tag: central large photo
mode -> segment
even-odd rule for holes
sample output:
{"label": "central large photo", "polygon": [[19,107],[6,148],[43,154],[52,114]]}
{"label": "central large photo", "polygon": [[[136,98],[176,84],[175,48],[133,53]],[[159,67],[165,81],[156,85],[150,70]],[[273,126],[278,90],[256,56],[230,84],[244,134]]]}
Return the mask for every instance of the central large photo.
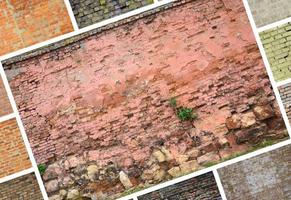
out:
{"label": "central large photo", "polygon": [[85,33],[2,62],[28,137],[48,194],[51,200],[72,199],[114,199],[193,172],[289,138],[249,21],[242,0],[188,0],[175,2]]}

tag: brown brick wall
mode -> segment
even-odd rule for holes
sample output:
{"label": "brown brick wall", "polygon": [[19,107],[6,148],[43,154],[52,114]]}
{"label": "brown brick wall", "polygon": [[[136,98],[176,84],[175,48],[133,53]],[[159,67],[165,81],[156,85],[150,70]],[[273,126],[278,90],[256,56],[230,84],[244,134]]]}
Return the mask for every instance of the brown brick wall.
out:
{"label": "brown brick wall", "polygon": [[5,116],[3,115],[11,114],[13,112],[12,109],[11,105],[8,98],[7,93],[5,88],[1,77],[0,78],[0,117]]}
{"label": "brown brick wall", "polygon": [[15,51],[33,44],[44,41],[49,39],[69,32],[73,30],[69,16],[65,5],[63,0],[1,0],[0,3],[0,55]]}
{"label": "brown brick wall", "polygon": [[0,177],[2,177],[10,175],[17,172],[27,169],[31,167],[31,165],[27,152],[15,119],[13,119],[0,123],[0,139],[1,137],[0,146]]}
{"label": "brown brick wall", "polygon": [[34,174],[28,174],[10,181],[6,182],[0,184],[0,199],[3,200],[43,200],[43,199],[38,183]]}
{"label": "brown brick wall", "polygon": [[231,199],[250,200],[286,200],[291,199],[291,144],[286,146],[272,151],[240,162],[221,169],[219,170],[219,174],[226,194],[228,199],[233,200]]}
{"label": "brown brick wall", "polygon": [[[46,164],[48,168],[43,177],[49,196],[59,195],[59,190],[78,190],[80,196],[101,194],[115,197],[130,187],[154,184],[203,168],[209,162],[219,161],[235,153],[248,150],[254,145],[266,139],[278,140],[286,137],[286,130],[267,74],[242,2],[238,0],[195,0],[176,2],[132,18],[93,31],[58,43],[26,55],[3,62],[4,66],[32,147],[37,162]],[[176,97],[178,106],[192,108],[198,115],[198,120],[182,122],[177,116],[174,109],[168,105],[171,97]],[[126,185],[127,175],[132,184]],[[83,183],[81,188],[78,183]]]}

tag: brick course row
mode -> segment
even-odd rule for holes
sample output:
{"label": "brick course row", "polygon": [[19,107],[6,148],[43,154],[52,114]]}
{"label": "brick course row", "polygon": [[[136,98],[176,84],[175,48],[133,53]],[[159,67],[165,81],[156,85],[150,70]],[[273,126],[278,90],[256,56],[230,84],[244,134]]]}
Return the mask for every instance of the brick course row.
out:
{"label": "brick course row", "polygon": [[130,11],[153,3],[153,0],[70,0],[71,6],[72,8],[78,24],[80,28],[90,25],[103,20],[106,19],[119,15]]}
{"label": "brick course row", "polygon": [[0,177],[4,177],[23,170],[27,169],[31,167],[31,165],[25,146],[19,131],[17,123],[15,119],[12,119],[7,121],[0,123],[0,139],[1,137],[0,146]]}
{"label": "brick course row", "polygon": [[291,199],[291,144],[286,146],[240,162],[223,168],[218,170],[227,198],[228,199],[253,200],[253,199],[272,200],[276,199],[285,200]]}
{"label": "brick course row", "polygon": [[291,23],[287,23],[287,24],[259,33],[270,64],[274,77],[276,81],[281,81],[291,77],[291,53],[290,55],[291,49]]}
{"label": "brick course row", "polygon": [[0,55],[5,55],[3,54],[9,53],[52,38],[73,31],[71,21],[67,12],[67,9],[63,0],[1,0],[0,3]]}
{"label": "brick course row", "polygon": [[34,174],[28,174],[10,181],[6,182],[0,184],[0,199],[3,200],[43,200],[43,199],[38,183]]}

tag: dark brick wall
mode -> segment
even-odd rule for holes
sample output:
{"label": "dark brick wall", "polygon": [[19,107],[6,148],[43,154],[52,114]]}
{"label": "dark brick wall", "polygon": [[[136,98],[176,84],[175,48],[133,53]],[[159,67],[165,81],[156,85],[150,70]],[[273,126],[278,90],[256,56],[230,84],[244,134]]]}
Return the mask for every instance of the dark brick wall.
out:
{"label": "dark brick wall", "polygon": [[287,200],[291,199],[291,145],[289,145],[275,150],[240,162],[226,167],[219,170],[219,174],[226,194],[228,199],[233,200],[239,199],[240,200]]}
{"label": "dark brick wall", "polygon": [[24,176],[14,179],[10,181],[6,182],[0,184],[0,199],[3,200],[43,200],[43,199],[38,183],[34,174],[29,174]]}
{"label": "dark brick wall", "polygon": [[213,173],[207,173],[176,184],[170,186],[147,194],[142,196],[138,197],[138,200],[217,200],[221,199],[219,192]]}
{"label": "dark brick wall", "polygon": [[71,5],[79,27],[83,27],[94,24],[94,23],[125,13],[130,11],[144,6],[153,3],[153,0],[70,0]]}

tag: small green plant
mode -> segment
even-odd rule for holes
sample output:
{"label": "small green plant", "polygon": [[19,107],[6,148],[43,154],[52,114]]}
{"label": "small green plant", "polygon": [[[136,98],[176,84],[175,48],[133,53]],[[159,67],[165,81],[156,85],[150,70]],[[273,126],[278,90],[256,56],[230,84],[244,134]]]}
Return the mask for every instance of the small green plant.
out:
{"label": "small green plant", "polygon": [[190,108],[184,107],[182,107],[177,110],[177,115],[180,120],[185,121],[189,121],[193,120],[197,118],[197,114],[193,112],[194,111]]}
{"label": "small green plant", "polygon": [[43,175],[44,174],[46,170],[46,166],[43,164],[39,164],[38,167],[38,169],[41,175]]}
{"label": "small green plant", "polygon": [[198,117],[196,113],[193,112],[193,109],[185,107],[178,107],[176,97],[175,99],[174,97],[169,100],[169,104],[174,110],[178,118],[182,121],[191,121],[197,118]]}

